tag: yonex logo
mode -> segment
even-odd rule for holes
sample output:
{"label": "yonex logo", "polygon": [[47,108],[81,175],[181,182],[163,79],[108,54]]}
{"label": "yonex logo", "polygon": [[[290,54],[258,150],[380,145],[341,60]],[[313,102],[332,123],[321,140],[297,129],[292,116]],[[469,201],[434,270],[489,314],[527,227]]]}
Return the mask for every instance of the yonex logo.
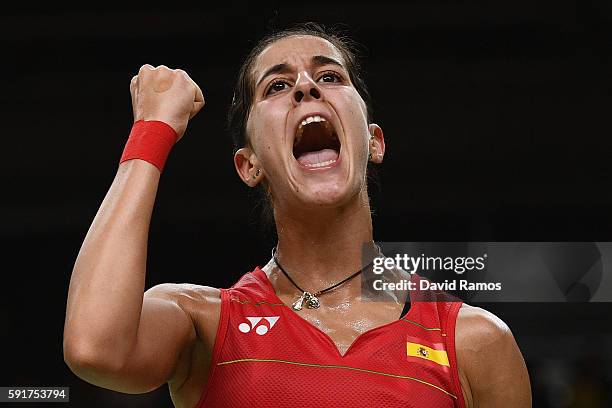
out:
{"label": "yonex logo", "polygon": [[[250,324],[246,323],[241,323],[237,328],[243,333],[248,333],[254,328],[256,333],[260,335],[266,334],[275,325],[279,318],[279,316],[272,316],[270,317],[246,317],[247,320],[249,320]],[[263,319],[268,322],[269,327],[262,322],[262,318]]]}

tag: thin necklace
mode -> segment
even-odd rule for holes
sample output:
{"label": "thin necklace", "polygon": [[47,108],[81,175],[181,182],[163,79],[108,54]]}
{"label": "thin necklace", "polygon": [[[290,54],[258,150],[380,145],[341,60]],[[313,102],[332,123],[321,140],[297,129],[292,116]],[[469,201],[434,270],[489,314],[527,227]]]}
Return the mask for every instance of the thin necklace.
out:
{"label": "thin necklace", "polygon": [[[374,262],[374,257],[369,263],[359,270],[341,281],[325,289],[312,293],[304,290],[292,279],[279,262],[276,253],[276,245],[272,250],[272,256],[275,263],[292,284],[302,293],[298,299],[292,304],[292,308],[297,311],[301,310],[305,301],[308,308],[313,309],[320,307],[320,301],[317,297],[336,288],[360,274]],[[382,252],[380,247],[374,243],[380,256],[382,256]]]}

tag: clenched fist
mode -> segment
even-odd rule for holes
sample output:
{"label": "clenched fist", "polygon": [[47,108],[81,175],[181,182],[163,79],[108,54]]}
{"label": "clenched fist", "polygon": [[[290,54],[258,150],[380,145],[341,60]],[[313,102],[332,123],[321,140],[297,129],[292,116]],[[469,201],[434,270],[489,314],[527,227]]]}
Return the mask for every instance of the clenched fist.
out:
{"label": "clenched fist", "polygon": [[146,64],[140,68],[138,75],[133,77],[130,84],[134,121],[143,120],[155,120],[165,122],[175,130],[179,139],[183,136],[188,122],[204,105],[204,98],[201,90],[185,71],[178,69],[171,69],[163,65],[156,67]]}

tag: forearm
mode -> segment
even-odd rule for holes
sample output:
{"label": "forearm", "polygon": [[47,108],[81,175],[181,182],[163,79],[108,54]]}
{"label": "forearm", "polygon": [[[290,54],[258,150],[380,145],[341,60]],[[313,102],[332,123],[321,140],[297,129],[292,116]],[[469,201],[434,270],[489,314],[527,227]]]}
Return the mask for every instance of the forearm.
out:
{"label": "forearm", "polygon": [[84,359],[101,358],[112,358],[115,364],[128,354],[136,339],[142,307],[145,279],[148,234],[150,221],[160,176],[159,170],[152,165],[140,160],[129,160],[120,165],[115,178],[85,238],[75,263],[70,282],[64,333],[64,352]]}

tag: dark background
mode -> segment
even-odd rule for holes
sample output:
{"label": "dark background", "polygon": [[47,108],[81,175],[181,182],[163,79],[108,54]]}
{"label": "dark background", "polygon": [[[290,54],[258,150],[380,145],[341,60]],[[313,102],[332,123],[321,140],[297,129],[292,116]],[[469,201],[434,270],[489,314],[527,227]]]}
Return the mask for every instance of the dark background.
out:
{"label": "dark background", "polygon": [[[387,241],[612,241],[612,103],[612,4],[608,1],[458,1],[420,0],[398,4],[383,2],[297,2],[268,4],[227,1],[190,8],[182,4],[162,9],[142,4],[125,8],[63,9],[55,5],[46,9],[6,8],[0,18],[0,43],[2,47],[2,158],[0,164],[3,192],[0,206],[2,265],[0,385],[71,386],[71,407],[170,407],[167,386],[147,395],[125,395],[86,384],[71,373],[62,358],[62,330],[69,279],[81,242],[114,176],[132,121],[128,82],[143,63],[184,68],[203,89],[207,104],[172,152],[161,181],[151,227],[147,287],[163,282],[183,282],[228,287],[243,273],[267,262],[274,238],[262,235],[253,201],[233,170],[231,142],[224,130],[224,118],[241,58],[269,27],[310,20],[346,24],[350,34],[365,47],[364,64],[374,103],[375,118],[385,131],[387,153],[380,171],[380,188],[372,188],[376,240]],[[483,305],[509,323],[528,362],[536,407],[610,407],[612,331],[609,303],[567,304],[506,304]]]}

